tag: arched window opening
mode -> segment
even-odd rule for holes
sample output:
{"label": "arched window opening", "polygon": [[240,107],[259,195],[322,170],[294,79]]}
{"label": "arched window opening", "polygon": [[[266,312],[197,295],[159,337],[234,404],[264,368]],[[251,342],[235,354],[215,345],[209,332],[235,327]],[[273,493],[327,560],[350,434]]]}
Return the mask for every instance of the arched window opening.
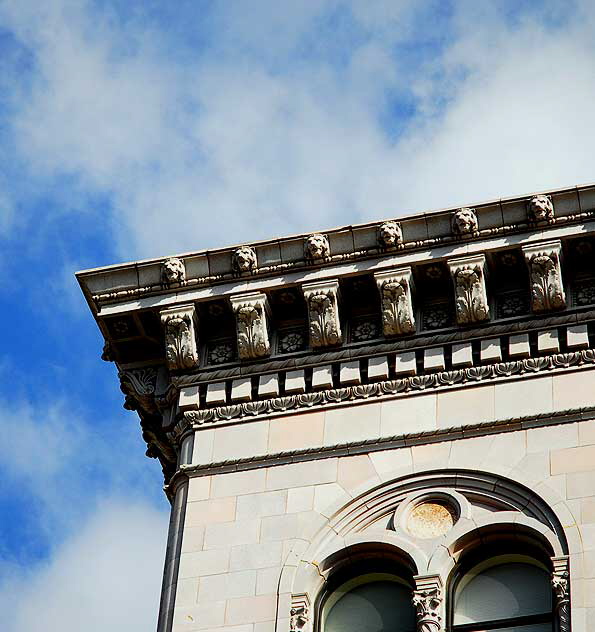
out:
{"label": "arched window opening", "polygon": [[534,558],[522,555],[499,555],[480,562],[458,576],[452,596],[452,632],[552,632],[554,618],[553,613],[551,573],[543,563]]}

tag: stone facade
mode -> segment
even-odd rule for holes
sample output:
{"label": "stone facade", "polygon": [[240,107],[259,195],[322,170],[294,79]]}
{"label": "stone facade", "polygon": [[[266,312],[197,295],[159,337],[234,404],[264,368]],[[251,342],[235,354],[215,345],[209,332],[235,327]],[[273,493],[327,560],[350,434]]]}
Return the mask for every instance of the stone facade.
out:
{"label": "stone facade", "polygon": [[595,630],[595,187],[581,187],[278,240],[78,273],[79,280],[106,342],[104,359],[117,363],[126,408],[138,411],[148,456],[160,459],[172,508],[158,632],[322,632],[322,603],[333,582],[352,565],[379,558],[404,569],[419,632],[452,630],[452,585],[469,556],[491,551],[532,551],[552,577],[552,619],[560,632]]}

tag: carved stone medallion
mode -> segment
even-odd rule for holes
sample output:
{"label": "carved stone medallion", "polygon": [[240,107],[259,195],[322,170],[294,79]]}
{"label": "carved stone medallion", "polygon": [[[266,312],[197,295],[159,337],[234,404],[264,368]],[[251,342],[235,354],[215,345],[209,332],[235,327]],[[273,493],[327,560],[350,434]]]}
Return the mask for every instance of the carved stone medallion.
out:
{"label": "carved stone medallion", "polygon": [[382,312],[383,333],[386,337],[415,333],[415,322],[412,304],[412,273],[411,268],[402,268],[375,274],[376,283],[380,293]]}
{"label": "carved stone medallion", "polygon": [[478,255],[449,261],[448,264],[454,284],[456,315],[458,324],[463,325],[477,323],[489,319],[489,308],[485,280],[485,255]]}
{"label": "carved stone medallion", "polygon": [[310,344],[313,348],[327,347],[337,345],[343,341],[338,309],[338,293],[339,285],[337,280],[318,283],[304,284],[302,288],[307,305],[309,322]]}
{"label": "carved stone medallion", "polygon": [[401,225],[394,221],[386,221],[380,225],[378,232],[378,240],[380,245],[387,250],[392,250],[404,247],[403,246],[403,235]]}
{"label": "carved stone medallion", "polygon": [[407,515],[406,526],[407,531],[414,537],[422,539],[430,539],[439,537],[447,533],[454,526],[457,517],[455,511],[447,503],[429,500],[421,503],[412,508]]}
{"label": "carved stone medallion", "polygon": [[267,323],[267,296],[263,293],[257,292],[230,297],[230,299],[236,320],[237,339],[239,356],[243,360],[260,358],[270,355],[270,346]]}
{"label": "carved stone medallion", "polygon": [[309,236],[305,239],[304,246],[304,256],[307,262],[312,263],[325,260],[330,258],[330,245],[326,235],[316,233]]}
{"label": "carved stone medallion", "polygon": [[452,230],[454,235],[460,237],[467,237],[479,235],[478,222],[475,210],[470,208],[460,208],[452,215]]}
{"label": "carved stone medallion", "polygon": [[257,258],[256,253],[252,247],[248,246],[242,246],[236,249],[232,254],[232,267],[234,274],[239,275],[246,273],[253,272],[257,267]]}
{"label": "carved stone medallion", "polygon": [[529,269],[531,288],[531,296],[532,310],[537,313],[561,309],[566,306],[566,299],[562,279],[560,256],[561,252],[561,241],[552,241],[530,246],[523,247],[524,256]]}
{"label": "carved stone medallion", "polygon": [[196,337],[196,315],[194,305],[188,305],[162,310],[160,315],[165,334],[165,348],[167,364],[170,370],[188,369],[194,367],[198,362],[198,357]]}

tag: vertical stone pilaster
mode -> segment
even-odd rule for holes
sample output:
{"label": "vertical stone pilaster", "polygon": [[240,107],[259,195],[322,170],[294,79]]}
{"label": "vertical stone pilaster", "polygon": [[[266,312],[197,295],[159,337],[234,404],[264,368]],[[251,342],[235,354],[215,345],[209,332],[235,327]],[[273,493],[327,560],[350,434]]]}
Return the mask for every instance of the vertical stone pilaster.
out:
{"label": "vertical stone pilaster", "polygon": [[243,360],[256,359],[270,355],[270,345],[267,320],[268,307],[266,294],[262,292],[253,292],[229,297],[236,321],[236,328],[239,358]]}
{"label": "vertical stone pilaster", "polygon": [[374,277],[380,294],[381,302],[383,332],[386,337],[415,333],[415,321],[412,303],[413,281],[411,268],[407,267],[376,273]]}
{"label": "vertical stone pilaster", "polygon": [[304,284],[302,289],[307,306],[309,323],[309,339],[311,348],[321,348],[339,345],[342,341],[342,334],[338,308],[339,294],[339,280],[327,280],[327,281]]}
{"label": "vertical stone pilaster", "polygon": [[444,603],[444,599],[442,582],[440,576],[436,575],[415,576],[416,588],[413,592],[413,604],[416,612],[417,626],[417,632],[444,632],[445,628]]}
{"label": "vertical stone pilaster", "polygon": [[556,240],[523,247],[524,256],[529,270],[531,291],[531,303],[533,312],[540,313],[564,308],[566,304],[566,298],[562,280],[561,263],[561,252],[562,248],[560,240]]}
{"label": "vertical stone pilaster", "polygon": [[485,321],[490,318],[485,278],[486,274],[486,258],[481,254],[447,261],[454,286],[457,323],[461,326]]}
{"label": "vertical stone pilaster", "polygon": [[194,367],[199,362],[196,337],[197,322],[196,313],[194,305],[185,305],[177,307],[165,309],[160,312],[160,317],[165,335],[165,346],[167,365],[170,370],[188,369]]}
{"label": "vertical stone pilaster", "polygon": [[554,604],[558,627],[557,628],[558,632],[570,632],[570,583],[569,560],[568,556],[552,557],[553,568],[552,575],[552,585],[555,599]]}

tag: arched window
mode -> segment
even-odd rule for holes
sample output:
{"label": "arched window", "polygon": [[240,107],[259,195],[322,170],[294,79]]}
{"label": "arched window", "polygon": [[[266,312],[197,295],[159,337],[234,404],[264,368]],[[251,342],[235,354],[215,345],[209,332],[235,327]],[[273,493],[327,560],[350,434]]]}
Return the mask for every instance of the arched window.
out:
{"label": "arched window", "polygon": [[415,632],[415,614],[412,603],[412,589],[405,581],[394,575],[386,573],[368,573],[353,578],[343,583],[330,593],[326,599],[322,611],[322,632]]}
{"label": "arched window", "polygon": [[452,608],[452,632],[553,632],[552,595],[551,576],[546,567],[535,559],[520,555],[513,556],[497,556],[477,564],[459,577],[454,590]]}

